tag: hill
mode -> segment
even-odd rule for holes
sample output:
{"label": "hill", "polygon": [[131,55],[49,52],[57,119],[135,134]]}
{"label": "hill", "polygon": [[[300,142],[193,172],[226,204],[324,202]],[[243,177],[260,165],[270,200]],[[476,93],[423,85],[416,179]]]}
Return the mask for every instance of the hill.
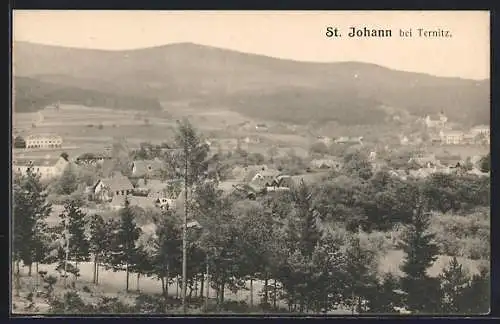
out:
{"label": "hill", "polygon": [[148,110],[161,110],[161,106],[159,102],[156,98],[148,98],[140,96],[128,95],[83,88],[76,86],[67,86],[62,83],[56,83],[41,81],[33,78],[16,76],[13,80],[15,97],[14,104],[14,110],[18,112],[30,112],[37,111],[48,105],[59,102],[69,104],[84,105],[90,107],[106,107],[120,109],[137,109],[138,106]]}
{"label": "hill", "polygon": [[16,76],[28,77],[46,84],[59,85],[81,91],[81,97],[87,97],[90,90],[108,95],[155,99],[167,105],[169,101],[186,100],[203,109],[222,106],[258,118],[299,123],[315,120],[328,121],[334,120],[348,124],[371,124],[383,121],[386,113],[379,106],[389,106],[404,110],[414,115],[434,114],[444,110],[452,121],[467,123],[489,123],[489,80],[480,81],[439,77],[416,73],[397,71],[371,64],[355,62],[316,63],[285,60],[188,43],[182,43],[135,50],[111,51],[69,48],[20,42],[14,42],[13,68]]}

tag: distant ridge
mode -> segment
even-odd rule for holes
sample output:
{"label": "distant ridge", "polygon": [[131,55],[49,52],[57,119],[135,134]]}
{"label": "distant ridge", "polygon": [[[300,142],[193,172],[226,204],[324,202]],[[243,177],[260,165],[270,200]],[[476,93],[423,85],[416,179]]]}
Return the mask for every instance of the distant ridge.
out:
{"label": "distant ridge", "polygon": [[[71,88],[72,92],[87,91],[82,97],[88,96],[90,91],[98,91],[103,96],[127,97],[150,101],[165,102],[176,100],[190,100],[202,109],[218,106],[224,106],[254,117],[295,122],[302,122],[325,118],[342,122],[381,122],[385,117],[379,106],[383,105],[397,107],[415,115],[434,114],[444,109],[452,120],[479,123],[489,123],[489,80],[470,80],[394,70],[374,64],[357,62],[304,62],[246,53],[191,43],[177,43],[140,49],[120,50],[101,50],[72,48],[23,42],[13,42],[13,61],[15,77],[28,77],[35,82],[41,82],[41,87],[51,86]],[[346,111],[358,110],[359,115],[347,119]],[[147,104],[143,109],[158,109],[158,104]],[[370,120],[363,121],[364,116],[371,116]],[[47,97],[53,97],[52,91]],[[26,109],[20,106],[16,110]]]}

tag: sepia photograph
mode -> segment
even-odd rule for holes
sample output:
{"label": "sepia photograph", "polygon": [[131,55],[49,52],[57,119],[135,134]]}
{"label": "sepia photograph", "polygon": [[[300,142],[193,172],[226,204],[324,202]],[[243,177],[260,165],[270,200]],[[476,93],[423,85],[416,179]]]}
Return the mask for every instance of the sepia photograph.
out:
{"label": "sepia photograph", "polygon": [[231,315],[305,316],[444,315],[482,315],[490,313],[490,11],[213,11],[83,10],[13,10],[11,54],[11,230],[10,292],[12,316],[77,316],[118,314],[180,316]]}

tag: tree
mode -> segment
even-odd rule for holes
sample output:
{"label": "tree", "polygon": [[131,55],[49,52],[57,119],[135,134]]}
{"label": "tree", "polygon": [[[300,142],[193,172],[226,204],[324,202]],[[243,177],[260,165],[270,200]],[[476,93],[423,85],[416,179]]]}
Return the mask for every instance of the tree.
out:
{"label": "tree", "polygon": [[174,162],[171,166],[175,170],[183,170],[182,175],[184,179],[184,210],[183,233],[183,258],[182,271],[183,277],[182,296],[184,312],[186,310],[186,300],[187,258],[187,223],[189,207],[189,193],[195,184],[199,182],[200,178],[207,170],[206,158],[209,150],[209,145],[202,143],[200,138],[193,127],[187,119],[178,122],[178,128],[175,138],[176,146],[180,149],[175,157],[167,162]]}
{"label": "tree", "polygon": [[443,295],[443,312],[457,314],[462,312],[464,308],[464,292],[467,288],[470,280],[470,278],[467,272],[457,260],[455,256],[444,270],[440,276]]}
{"label": "tree", "polygon": [[24,265],[29,267],[29,275],[31,275],[31,266],[34,260],[38,260],[42,259],[40,247],[43,245],[43,233],[46,228],[46,218],[50,215],[52,208],[51,204],[46,201],[47,194],[44,187],[40,181],[40,176],[28,170],[27,174],[14,179],[13,190],[13,258],[17,263],[17,274],[19,274],[19,261],[22,261]]}
{"label": "tree", "polygon": [[56,186],[56,190],[57,194],[65,195],[69,195],[76,191],[78,187],[78,174],[74,168],[73,164],[69,164],[64,170],[61,176],[57,181]]}
{"label": "tree", "polygon": [[491,288],[490,273],[489,269],[485,268],[481,268],[478,274],[474,274],[470,282],[467,287],[463,291],[463,302],[461,305],[460,313],[475,314],[487,314],[490,310]]}
{"label": "tree", "polygon": [[309,150],[310,154],[313,155],[323,156],[329,154],[329,149],[327,145],[325,143],[321,142],[317,142],[312,144]]}
{"label": "tree", "polygon": [[368,304],[369,312],[372,313],[381,314],[396,313],[395,307],[402,307],[400,285],[399,278],[394,275],[390,273],[385,273],[381,281],[377,282],[376,286],[371,289],[371,296],[368,297]]}
{"label": "tree", "polygon": [[15,148],[26,148],[26,142],[23,137],[20,136],[16,136],[13,142],[14,149]]}
{"label": "tree", "polygon": [[298,186],[292,190],[292,197],[295,208],[296,216],[299,223],[300,232],[299,247],[300,251],[306,256],[310,256],[313,252],[314,248],[321,236],[319,225],[318,213],[314,209],[312,203],[312,193],[303,180],[302,180]]}
{"label": "tree", "polygon": [[124,265],[126,273],[126,290],[128,293],[129,287],[129,279],[130,271],[129,266],[133,265],[134,260],[137,259],[135,255],[137,251],[136,247],[136,243],[142,231],[137,226],[135,222],[135,216],[130,206],[129,200],[125,198],[124,206],[120,211],[120,226],[116,238],[116,254],[113,260],[113,265]]}
{"label": "tree", "polygon": [[167,212],[163,212],[160,218],[156,220],[156,228],[153,241],[152,262],[152,271],[162,282],[162,292],[166,298],[168,295],[168,286],[170,279],[180,274],[181,262],[182,233],[179,220],[173,217],[172,213]]}
{"label": "tree", "polygon": [[429,313],[438,311],[437,306],[440,305],[439,286],[439,282],[434,278],[430,278],[427,274],[427,270],[435,261],[439,252],[438,247],[434,242],[435,233],[428,233],[429,225],[429,216],[424,211],[423,201],[419,201],[415,207],[413,218],[410,224],[408,224],[402,238],[402,244],[403,250],[406,254],[405,260],[401,266],[404,276],[401,281],[402,288],[406,293],[406,305],[410,311],[417,313],[425,312]]}
{"label": "tree", "polygon": [[345,258],[346,262],[345,266],[346,272],[346,287],[345,292],[347,293],[344,297],[352,307],[352,313],[356,309],[358,313],[364,312],[363,301],[367,300],[370,295],[370,290],[374,288],[377,282],[378,256],[375,250],[369,248],[369,241],[362,242],[359,234],[351,234],[347,243],[346,254]]}
{"label": "tree", "polygon": [[343,170],[348,174],[354,175],[362,179],[367,180],[372,177],[373,173],[372,171],[372,167],[366,155],[359,151],[358,151],[344,155],[344,161]]}
{"label": "tree", "polygon": [[491,168],[491,153],[489,153],[483,157],[480,162],[480,170],[483,172],[490,172]]}
{"label": "tree", "polygon": [[93,283],[98,284],[99,263],[104,256],[104,254],[108,249],[110,245],[109,239],[110,235],[109,234],[112,229],[105,225],[107,225],[101,215],[95,214],[92,218],[90,224],[90,251],[94,256],[94,266]]}
{"label": "tree", "polygon": [[65,204],[65,209],[66,215],[68,219],[68,229],[71,236],[69,242],[70,254],[71,258],[75,260],[77,265],[80,262],[84,262],[89,260],[90,244],[85,232],[86,226],[87,224],[86,215],[81,209],[82,202],[75,200],[71,200]]}

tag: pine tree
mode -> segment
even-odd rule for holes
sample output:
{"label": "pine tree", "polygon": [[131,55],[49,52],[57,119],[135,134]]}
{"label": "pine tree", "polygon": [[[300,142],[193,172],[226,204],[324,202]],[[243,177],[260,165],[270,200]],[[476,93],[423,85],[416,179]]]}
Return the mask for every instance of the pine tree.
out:
{"label": "pine tree", "polygon": [[156,234],[154,242],[153,261],[153,272],[162,280],[162,290],[165,296],[168,296],[168,281],[180,273],[181,246],[182,248],[181,235],[182,235],[180,225],[169,213],[164,213],[162,218],[157,221]]}
{"label": "pine tree", "polygon": [[457,260],[454,256],[447,268],[445,268],[440,276],[443,294],[443,310],[447,313],[453,313],[455,314],[463,312],[464,306],[464,292],[468,285],[471,278],[469,276],[467,272]]}
{"label": "pine tree", "polygon": [[[34,261],[39,261],[44,258],[41,254],[44,250],[42,247],[44,235],[46,228],[46,219],[50,214],[52,209],[51,204],[46,202],[46,195],[45,188],[40,181],[40,176],[28,171],[26,175],[14,178],[13,191],[13,258],[16,262],[22,261],[24,265],[29,267],[29,275],[31,275],[31,266]],[[19,275],[19,263],[17,263],[17,269],[16,271]]]}
{"label": "pine tree", "polygon": [[368,298],[369,304],[368,302],[369,313],[383,314],[396,313],[395,307],[401,307],[402,305],[401,301],[400,286],[399,279],[394,275],[390,273],[385,273],[381,281],[370,291],[372,295]]}
{"label": "pine tree", "polygon": [[64,170],[61,176],[57,181],[56,187],[57,189],[57,193],[63,195],[69,195],[76,191],[78,187],[78,176],[74,166],[70,163]]}
{"label": "pine tree", "polygon": [[321,233],[318,222],[318,218],[312,204],[312,194],[306,184],[302,180],[297,188],[293,192],[294,202],[300,229],[300,238],[299,247],[302,253],[306,256],[310,256],[321,237]]}
{"label": "pine tree", "polygon": [[403,291],[406,291],[406,305],[410,311],[417,313],[429,313],[438,311],[440,303],[439,288],[439,281],[434,278],[430,278],[427,274],[427,270],[434,262],[437,258],[438,252],[438,248],[434,241],[435,234],[428,233],[429,223],[429,219],[428,214],[424,213],[422,202],[418,201],[411,223],[407,225],[402,241],[403,249],[406,254],[406,257],[401,267],[404,275],[401,281]]}
{"label": "pine tree", "polygon": [[124,265],[126,272],[126,290],[128,293],[129,287],[129,279],[130,271],[129,266],[134,264],[133,263],[136,258],[136,243],[142,231],[137,226],[135,222],[135,216],[130,206],[129,200],[125,199],[124,207],[120,210],[120,226],[116,238],[116,243],[117,253],[113,261],[114,265]]}
{"label": "pine tree", "polygon": [[364,311],[363,302],[370,294],[370,290],[375,287],[377,282],[376,274],[376,269],[378,268],[377,255],[374,251],[361,244],[362,243],[359,236],[355,234],[354,236],[350,238],[346,252],[346,268],[347,280],[345,293],[346,291],[347,293],[345,297],[350,302],[353,313],[355,308],[359,314]]}
{"label": "pine tree", "polygon": [[474,274],[468,286],[463,290],[462,301],[460,304],[461,309],[459,311],[460,313],[475,314],[480,314],[484,315],[490,312],[491,286],[490,276],[490,272],[487,268],[480,269],[479,274]]}
{"label": "pine tree", "polygon": [[102,217],[102,216],[95,214],[92,218],[90,225],[90,251],[94,256],[94,266],[93,283],[98,284],[99,263],[104,255],[102,255],[106,252],[108,240],[107,239],[109,234],[110,228],[107,227]]}
{"label": "pine tree", "polygon": [[81,209],[81,202],[76,200],[72,200],[65,204],[66,213],[68,220],[68,230],[70,234],[69,251],[71,259],[76,261],[77,266],[79,262],[84,262],[89,260],[90,244],[85,232],[86,224],[87,226],[86,214]]}

